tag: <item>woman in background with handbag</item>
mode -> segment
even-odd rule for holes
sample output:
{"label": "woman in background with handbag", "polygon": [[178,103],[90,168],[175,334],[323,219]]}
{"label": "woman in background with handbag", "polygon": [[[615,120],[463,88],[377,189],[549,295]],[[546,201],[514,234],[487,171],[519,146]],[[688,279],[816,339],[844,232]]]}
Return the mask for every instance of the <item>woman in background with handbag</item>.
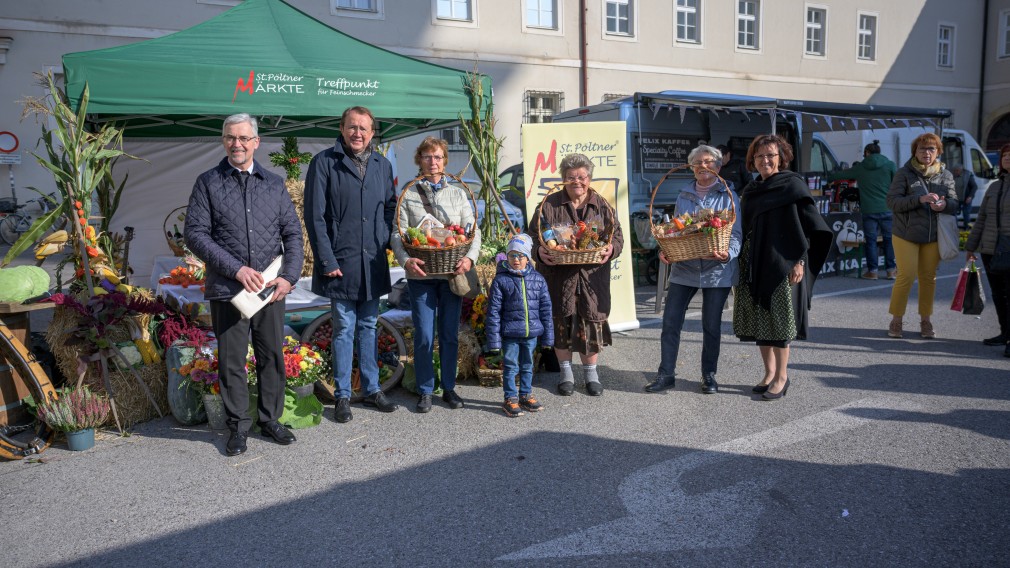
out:
{"label": "woman in background with handbag", "polygon": [[[404,267],[408,281],[414,334],[414,361],[419,399],[416,409],[422,414],[431,411],[431,397],[435,387],[433,356],[436,325],[439,347],[441,385],[443,389],[443,401],[452,409],[463,408],[464,402],[455,391],[459,340],[458,335],[463,299],[450,288],[451,279],[472,269],[479,255],[481,240],[479,229],[474,228],[474,235],[466,254],[457,263],[453,274],[430,274],[423,260],[409,256],[395,227],[389,241],[399,264]],[[406,189],[399,210],[398,226],[404,228],[417,226],[427,213],[445,225],[454,224],[464,228],[477,224],[467,189],[449,183],[444,173],[448,157],[448,141],[429,136],[424,139],[416,150],[414,158],[423,178]]]}
{"label": "woman in background with handbag", "polygon": [[914,139],[911,146],[913,156],[897,173],[893,179],[887,197],[887,205],[893,213],[892,243],[899,273],[892,290],[889,311],[892,317],[887,334],[893,338],[901,338],[903,333],[903,318],[913,283],[918,279],[918,309],[920,317],[920,336],[927,339],[936,337],[931,320],[935,294],[936,274],[941,258],[938,243],[940,224],[939,215],[956,215],[959,208],[953,176],[939,159],[942,152],[941,139],[934,133],[925,133]]}
{"label": "woman in background with handbag", "polygon": [[[984,339],[983,344],[991,346],[1004,346],[1004,356],[1010,357],[1010,294],[1010,267],[1002,266],[1003,262],[1010,260],[1010,192],[1010,144],[1006,144],[1000,149],[998,166],[1000,173],[999,181],[988,188],[981,203],[976,221],[973,225],[965,245],[968,261],[974,260],[978,251],[984,266],[1001,333],[993,337]],[[1004,259],[993,258],[1002,255]]]}

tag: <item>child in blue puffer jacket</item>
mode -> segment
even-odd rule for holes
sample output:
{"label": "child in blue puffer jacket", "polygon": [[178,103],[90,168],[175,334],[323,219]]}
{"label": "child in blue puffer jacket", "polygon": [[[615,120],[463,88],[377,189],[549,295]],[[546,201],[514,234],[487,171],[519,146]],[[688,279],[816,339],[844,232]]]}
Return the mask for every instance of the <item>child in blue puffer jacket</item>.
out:
{"label": "child in blue puffer jacket", "polygon": [[[506,260],[500,262],[488,295],[489,300],[485,322],[488,351],[503,350],[503,384],[505,400],[503,406],[504,413],[510,417],[522,416],[524,410],[531,412],[541,411],[542,406],[532,394],[533,353],[538,341],[541,347],[553,347],[554,337],[551,302],[545,280],[530,264],[532,238],[525,234],[518,234],[509,241]],[[517,392],[515,377],[518,372],[520,379],[520,385]]]}

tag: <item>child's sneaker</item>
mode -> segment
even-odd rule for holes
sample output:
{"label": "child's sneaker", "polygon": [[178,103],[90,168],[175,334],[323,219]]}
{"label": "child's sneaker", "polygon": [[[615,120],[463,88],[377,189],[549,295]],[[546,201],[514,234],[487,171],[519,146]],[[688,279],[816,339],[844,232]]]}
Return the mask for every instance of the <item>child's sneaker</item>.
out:
{"label": "child's sneaker", "polygon": [[519,403],[522,409],[531,412],[539,412],[543,407],[535,398],[532,394],[524,396],[520,396]]}
{"label": "child's sneaker", "polygon": [[503,405],[503,409],[506,415],[510,417],[516,417],[521,416],[524,414],[517,398],[509,398],[504,401]]}

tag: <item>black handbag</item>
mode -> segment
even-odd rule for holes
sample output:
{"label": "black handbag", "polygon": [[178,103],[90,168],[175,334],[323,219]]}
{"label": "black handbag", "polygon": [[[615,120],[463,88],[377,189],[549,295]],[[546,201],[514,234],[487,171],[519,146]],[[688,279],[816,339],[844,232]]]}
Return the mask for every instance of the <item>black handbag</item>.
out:
{"label": "black handbag", "polygon": [[962,313],[968,315],[978,315],[983,312],[985,305],[985,297],[980,278],[980,272],[975,270],[968,271],[966,287],[962,307]]}

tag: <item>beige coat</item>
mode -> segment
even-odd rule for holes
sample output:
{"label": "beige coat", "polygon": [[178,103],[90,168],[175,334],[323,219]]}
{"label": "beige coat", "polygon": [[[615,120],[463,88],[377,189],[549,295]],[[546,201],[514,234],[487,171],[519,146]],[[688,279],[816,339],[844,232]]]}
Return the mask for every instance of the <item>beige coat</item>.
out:
{"label": "beige coat", "polygon": [[[405,194],[400,201],[398,212],[398,226],[394,224],[390,240],[390,246],[398,263],[403,267],[409,256],[403,245],[399,229],[405,232],[408,227],[415,227],[426,214],[419,192],[423,190],[427,193],[436,218],[445,225],[456,224],[464,228],[477,225],[470,196],[466,189],[450,184],[437,191],[432,191],[431,186],[426,180],[421,180],[404,190]],[[466,255],[476,265],[480,251],[481,237],[479,228],[474,228],[474,236]],[[449,279],[450,275],[429,275],[423,278],[407,273],[407,279]]]}

